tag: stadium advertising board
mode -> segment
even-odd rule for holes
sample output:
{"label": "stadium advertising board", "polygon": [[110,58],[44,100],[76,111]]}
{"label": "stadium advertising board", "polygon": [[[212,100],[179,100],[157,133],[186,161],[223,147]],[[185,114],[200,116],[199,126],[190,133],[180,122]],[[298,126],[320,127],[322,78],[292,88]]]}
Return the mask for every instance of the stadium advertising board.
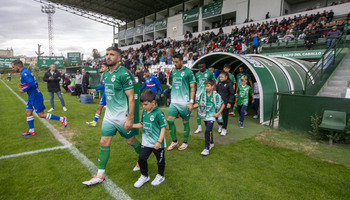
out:
{"label": "stadium advertising board", "polygon": [[119,41],[120,40],[125,39],[125,30],[121,30],[123,31],[119,31],[118,36]]}
{"label": "stadium advertising board", "polygon": [[144,26],[140,25],[135,28],[134,29],[134,35],[136,36],[144,34],[143,33],[143,27]]}
{"label": "stadium advertising board", "polygon": [[199,8],[197,8],[187,11],[183,12],[183,23],[187,23],[191,22],[196,21],[199,19]]}
{"label": "stadium advertising board", "polygon": [[150,22],[152,23],[148,23],[144,25],[144,33],[147,33],[154,32],[154,22]]}
{"label": "stadium advertising board", "polygon": [[223,1],[221,0],[217,1],[215,1],[207,5],[204,5],[202,8],[202,18],[207,18],[213,16],[220,15],[222,12],[222,7]]}
{"label": "stadium advertising board", "polygon": [[54,64],[55,64],[56,67],[64,67],[64,58],[63,56],[59,57],[49,56],[39,56],[38,59],[38,67],[49,67],[49,65]]}
{"label": "stadium advertising board", "polygon": [[81,57],[80,52],[68,52],[67,55],[68,60],[68,64],[72,64],[81,63]]}
{"label": "stadium advertising board", "polygon": [[12,61],[20,59],[18,58],[12,58],[4,57],[0,57],[0,68],[12,68],[11,64],[12,62]]}
{"label": "stadium advertising board", "polygon": [[167,18],[163,18],[163,19],[158,20],[154,22],[154,24],[155,30],[159,30],[166,29],[167,27]]}
{"label": "stadium advertising board", "polygon": [[319,50],[315,50],[301,51],[285,52],[267,53],[264,54],[264,53],[261,55],[271,56],[269,55],[278,56],[282,56],[292,58],[304,59],[317,58],[321,58],[323,54],[325,51],[325,49],[321,49]]}
{"label": "stadium advertising board", "polygon": [[126,35],[125,33],[126,37],[127,38],[132,38],[134,35],[134,28],[130,28],[126,30]]}

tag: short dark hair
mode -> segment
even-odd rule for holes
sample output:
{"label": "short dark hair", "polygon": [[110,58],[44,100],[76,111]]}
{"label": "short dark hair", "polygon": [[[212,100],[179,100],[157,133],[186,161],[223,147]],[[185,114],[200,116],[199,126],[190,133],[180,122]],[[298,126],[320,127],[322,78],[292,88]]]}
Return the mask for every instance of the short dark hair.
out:
{"label": "short dark hair", "polygon": [[207,68],[214,68],[214,66],[212,65]]}
{"label": "short dark hair", "polygon": [[206,64],[205,63],[203,59],[198,61],[198,65]]}
{"label": "short dark hair", "polygon": [[148,69],[144,69],[144,73],[149,73],[149,70]]}
{"label": "short dark hair", "polygon": [[119,48],[111,46],[112,47],[107,48],[106,51],[116,51],[121,57],[122,53],[122,52]]}
{"label": "short dark hair", "polygon": [[153,91],[148,89],[147,89],[143,92],[142,93],[140,97],[140,101],[141,103],[144,102],[151,102],[155,100],[155,95]]}
{"label": "short dark hair", "polygon": [[13,65],[21,65],[19,66],[23,67],[23,62],[20,60],[16,60],[12,61]]}
{"label": "short dark hair", "polygon": [[173,58],[178,58],[180,61],[183,60],[183,56],[181,54],[177,53],[173,55]]}
{"label": "short dark hair", "polygon": [[210,84],[208,85],[214,86],[215,84],[215,80],[209,79],[207,79],[204,83],[204,85]]}
{"label": "short dark hair", "polygon": [[231,70],[231,65],[227,64],[226,65],[225,63],[224,68],[230,68]]}

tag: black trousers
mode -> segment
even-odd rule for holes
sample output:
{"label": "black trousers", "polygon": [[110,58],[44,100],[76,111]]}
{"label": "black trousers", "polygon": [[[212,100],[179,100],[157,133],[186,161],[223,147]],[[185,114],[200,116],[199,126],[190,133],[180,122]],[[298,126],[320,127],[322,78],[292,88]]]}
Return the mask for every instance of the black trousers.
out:
{"label": "black trousers", "polygon": [[208,148],[209,149],[210,144],[214,144],[212,131],[214,123],[214,121],[204,121],[205,125],[206,125],[205,136],[205,148]]}
{"label": "black trousers", "polygon": [[82,85],[80,84],[76,84],[75,87],[75,91],[78,97],[80,97],[80,96],[82,93]]}
{"label": "black trousers", "polygon": [[227,125],[228,121],[229,111],[231,108],[229,110],[226,106],[228,105],[226,104],[225,103],[225,107],[223,111],[222,110],[223,123],[218,123],[219,125],[223,125],[223,127],[221,128],[227,129]]}
{"label": "black trousers", "polygon": [[152,152],[156,156],[157,160],[158,168],[158,174],[161,174],[159,175],[164,176],[165,163],[164,152],[164,148],[161,148],[157,150],[156,149],[143,146],[142,146],[140,151],[138,163],[139,163],[141,174],[145,176],[148,176],[148,166],[147,161]]}

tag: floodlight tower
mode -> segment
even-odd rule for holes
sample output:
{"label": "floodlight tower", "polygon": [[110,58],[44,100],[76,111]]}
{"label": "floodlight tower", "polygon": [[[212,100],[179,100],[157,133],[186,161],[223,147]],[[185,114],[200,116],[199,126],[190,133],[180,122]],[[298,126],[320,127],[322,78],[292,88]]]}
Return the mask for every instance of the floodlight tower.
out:
{"label": "floodlight tower", "polygon": [[42,13],[46,13],[48,16],[48,25],[49,43],[49,54],[50,56],[54,55],[53,49],[54,51],[53,44],[53,18],[52,20],[53,15],[55,12],[55,7],[52,5],[44,5],[46,6],[41,6],[41,9]]}

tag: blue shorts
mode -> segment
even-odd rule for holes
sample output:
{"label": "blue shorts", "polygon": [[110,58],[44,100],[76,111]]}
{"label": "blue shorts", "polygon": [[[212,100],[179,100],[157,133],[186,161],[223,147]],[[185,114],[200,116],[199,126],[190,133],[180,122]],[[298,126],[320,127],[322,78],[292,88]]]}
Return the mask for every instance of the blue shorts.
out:
{"label": "blue shorts", "polygon": [[43,103],[44,101],[43,96],[41,92],[36,93],[32,94],[28,97],[26,108],[27,109],[34,109],[36,113],[40,113],[44,111],[46,108]]}
{"label": "blue shorts", "polygon": [[101,99],[99,103],[99,105],[106,105],[106,100],[105,93],[104,91]]}

